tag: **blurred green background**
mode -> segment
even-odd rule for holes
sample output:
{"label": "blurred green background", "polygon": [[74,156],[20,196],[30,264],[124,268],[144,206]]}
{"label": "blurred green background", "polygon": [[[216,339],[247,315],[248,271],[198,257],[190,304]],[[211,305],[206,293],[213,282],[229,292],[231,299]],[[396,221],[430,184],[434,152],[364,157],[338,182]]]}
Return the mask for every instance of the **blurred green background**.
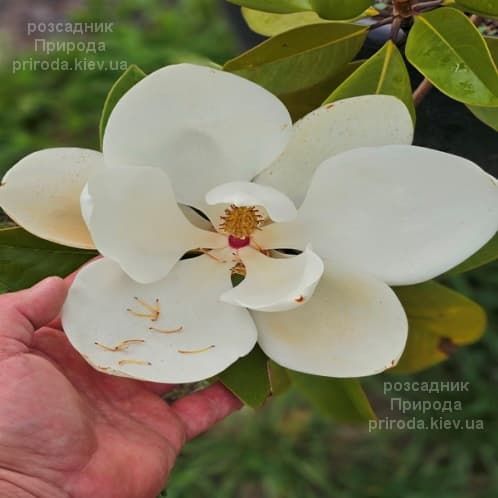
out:
{"label": "blurred green background", "polygon": [[[445,282],[479,302],[488,309],[490,320],[487,334],[480,343],[454,353],[446,363],[414,376],[400,378],[384,374],[365,381],[365,387],[381,419],[454,419],[484,422],[484,430],[381,430],[369,432],[368,428],[336,424],[319,416],[293,392],[270,403],[256,414],[247,408],[222,424],[217,429],[193,442],[185,449],[163,495],[172,498],[191,496],[197,498],[314,498],[318,497],[349,498],[496,498],[498,494],[498,265],[494,265]],[[51,1],[0,1],[0,171],[5,171],[24,155],[40,148],[67,145],[98,148],[98,121],[105,96],[120,71],[44,71],[30,69],[29,60],[83,57],[105,61],[125,61],[139,65],[147,72],[169,63],[192,60],[195,54],[222,62],[240,50],[221,1],[199,0]],[[54,53],[48,56],[34,51],[34,39],[47,37],[40,33],[27,36],[26,25],[36,14],[39,21],[69,19],[73,21],[114,22],[113,33],[90,34],[88,40],[105,42],[106,50],[96,54]],[[390,409],[390,398],[383,394],[383,383],[395,380],[432,381],[469,381],[470,392],[419,393],[405,392],[390,395],[411,400],[450,400],[462,402],[463,411],[454,413],[422,412],[400,414]],[[13,60],[25,61],[26,69],[12,74]],[[70,34],[68,40],[81,41]],[[35,5],[48,8],[35,11]],[[439,123],[433,123],[435,134]]]}

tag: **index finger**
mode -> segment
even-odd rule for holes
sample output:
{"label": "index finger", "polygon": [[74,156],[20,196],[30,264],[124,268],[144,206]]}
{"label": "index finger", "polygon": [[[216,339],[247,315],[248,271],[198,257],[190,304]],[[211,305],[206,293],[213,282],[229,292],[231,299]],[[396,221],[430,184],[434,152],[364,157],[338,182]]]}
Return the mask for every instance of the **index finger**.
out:
{"label": "index finger", "polygon": [[67,293],[67,289],[62,279],[58,277],[49,277],[29,289],[0,296],[0,336],[9,337],[29,346],[31,341],[32,333],[36,330],[47,324],[59,314]]}
{"label": "index finger", "polygon": [[242,402],[220,383],[216,383],[200,391],[195,392],[178,400],[171,405],[172,409],[181,420],[186,428],[187,439],[192,439],[211,428],[214,425],[242,407]]}

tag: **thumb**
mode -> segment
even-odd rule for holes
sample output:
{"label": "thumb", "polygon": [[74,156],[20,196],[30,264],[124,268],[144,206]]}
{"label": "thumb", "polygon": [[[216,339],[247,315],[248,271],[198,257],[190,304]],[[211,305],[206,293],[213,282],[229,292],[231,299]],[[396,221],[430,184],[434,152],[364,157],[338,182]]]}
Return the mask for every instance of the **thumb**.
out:
{"label": "thumb", "polygon": [[67,287],[62,279],[58,277],[49,277],[29,289],[0,296],[0,336],[9,336],[15,339],[20,340],[26,344],[30,342],[32,333],[39,328],[47,324],[51,321],[59,314],[67,294]]}

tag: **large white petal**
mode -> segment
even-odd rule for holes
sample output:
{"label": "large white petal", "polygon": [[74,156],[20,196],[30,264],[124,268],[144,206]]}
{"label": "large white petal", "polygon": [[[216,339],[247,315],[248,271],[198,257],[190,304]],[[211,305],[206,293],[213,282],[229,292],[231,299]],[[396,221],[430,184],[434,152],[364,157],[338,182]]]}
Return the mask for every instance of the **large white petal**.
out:
{"label": "large white petal", "polygon": [[325,272],[311,300],[301,308],[279,313],[252,312],[259,332],[259,344],[268,356],[283,366],[294,370],[311,374],[334,377],[359,377],[378,373],[395,365],[402,354],[407,338],[408,324],[403,308],[394,293],[387,285],[372,277],[343,269],[326,261]]}
{"label": "large white petal", "polygon": [[278,259],[269,257],[250,247],[237,251],[245,266],[246,272],[246,277],[239,285],[221,295],[222,301],[260,311],[271,312],[287,310],[302,306],[311,298],[323,272],[323,262],[309,247],[301,254],[294,257]]}
{"label": "large white petal", "polygon": [[303,250],[310,241],[308,232],[299,219],[285,223],[273,223],[266,226],[254,233],[253,238],[257,245],[263,249],[292,249]]}
{"label": "large white petal", "polygon": [[367,95],[341,100],[317,109],[303,118],[294,125],[292,138],[285,150],[269,168],[256,177],[256,182],[272,186],[285,193],[299,206],[303,201],[315,170],[325,160],[339,153],[359,147],[378,146],[392,144],[410,144],[413,138],[413,124],[406,106],[399,100],[391,96],[379,95]]}
{"label": "large white petal", "polygon": [[275,222],[287,222],[292,220],[296,217],[297,213],[295,205],[286,195],[271,187],[250,182],[232,182],[220,185],[209,191],[206,195],[206,201],[208,205],[214,205],[225,204],[239,206],[262,206],[270,218]]}
{"label": "large white petal", "polygon": [[[71,343],[95,368],[116,375],[127,376],[142,380],[171,383],[194,382],[208,378],[221,372],[240,357],[250,352],[256,341],[256,328],[247,310],[219,302],[219,294],[231,286],[229,267],[204,256],[179,262],[164,280],[148,285],[137,284],[124,273],[117,264],[107,259],[101,259],[83,268],[72,285],[62,313],[63,326]],[[158,298],[161,312],[157,321],[131,315],[127,308],[140,312],[148,311],[133,298],[137,297],[152,306]],[[142,341],[130,343],[125,351],[107,351],[94,343],[111,348],[129,340]],[[174,333],[163,333],[149,330],[149,326],[168,331],[183,327],[181,331]],[[146,363],[136,365],[133,360]]]}
{"label": "large white petal", "polygon": [[9,170],[3,179],[0,191],[0,205],[11,218],[28,231],[39,237],[68,246],[91,249],[95,248],[80,211],[80,195],[85,184],[92,175],[104,168],[103,156],[100,152],[77,148],[51,148],[32,153],[21,160]]}
{"label": "large white petal", "polygon": [[321,165],[314,178],[306,199],[299,212],[299,222],[306,230],[317,253],[337,263],[344,262],[357,269],[371,273],[391,285],[405,285],[423,282],[443,273],[472,255],[494,235],[498,228],[498,189],[496,183],[474,163],[456,156],[425,148],[399,145],[354,150],[332,158]]}
{"label": "large white petal", "polygon": [[190,250],[200,248],[213,248],[226,246],[226,238],[219,234],[197,228],[188,221],[176,202],[168,177],[163,171],[157,168],[145,168],[123,167],[121,168],[109,168],[91,178],[82,196],[82,208],[94,241],[100,253],[119,263],[124,271],[137,282],[144,283],[153,282],[164,278],[181,256]]}
{"label": "large white petal", "polygon": [[113,110],[106,128],[103,146],[106,162],[111,165],[153,166],[163,168],[171,179],[178,201],[188,205],[196,205],[203,200],[207,191],[219,184],[234,181],[251,179],[271,163],[281,152],[287,143],[291,132],[291,120],[286,108],[277,98],[259,86],[240,77],[211,68],[186,64],[165,67],[146,77],[124,95]]}

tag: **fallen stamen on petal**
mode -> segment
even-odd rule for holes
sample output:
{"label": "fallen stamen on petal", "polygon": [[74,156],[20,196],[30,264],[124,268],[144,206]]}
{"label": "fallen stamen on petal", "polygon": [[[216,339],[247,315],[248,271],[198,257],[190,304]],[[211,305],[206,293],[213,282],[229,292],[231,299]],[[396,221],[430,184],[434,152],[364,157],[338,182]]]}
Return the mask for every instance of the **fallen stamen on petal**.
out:
{"label": "fallen stamen on petal", "polygon": [[261,247],[255,240],[252,240],[252,242],[251,247],[252,247],[257,250],[261,252],[263,251],[262,245]]}
{"label": "fallen stamen on petal", "polygon": [[136,365],[151,366],[152,364],[151,362],[147,362],[142,360],[124,359],[122,361],[121,359],[118,363],[119,366],[132,365]]}
{"label": "fallen stamen on petal", "polygon": [[305,299],[303,295],[301,295],[293,300],[297,303],[303,303]]}
{"label": "fallen stamen on petal", "polygon": [[183,354],[196,354],[206,352],[216,347],[214,346],[216,345],[212,345],[205,348],[194,350],[178,350],[178,353]]}
{"label": "fallen stamen on petal", "polygon": [[121,352],[127,350],[129,346],[133,345],[134,344],[141,344],[145,342],[146,341],[142,340],[136,339],[138,340],[132,339],[134,340],[126,340],[113,347],[110,347],[97,342],[94,343],[96,346],[106,351],[113,352]]}
{"label": "fallen stamen on petal", "polygon": [[212,254],[212,251],[208,249],[199,248],[198,251],[216,261],[222,263],[226,263],[226,261]]}
{"label": "fallen stamen on petal", "polygon": [[251,243],[251,247],[266,256],[270,256],[271,252],[272,251],[268,250],[265,249],[261,246],[254,240],[252,240]]}
{"label": "fallen stamen on petal", "polygon": [[135,300],[146,308],[150,310],[152,312],[157,312],[159,309],[159,298],[156,298],[155,301],[156,305],[154,306],[147,303],[139,298],[135,296],[134,295],[134,300]]}
{"label": "fallen stamen on petal", "polygon": [[183,331],[183,326],[179,326],[178,328],[174,329],[162,329],[154,327],[149,327],[148,331],[155,332],[165,334],[169,334],[178,333],[182,331]]}
{"label": "fallen stamen on petal", "polygon": [[155,301],[156,305],[151,305],[142,300],[135,296],[134,299],[136,301],[149,311],[149,313],[143,313],[137,312],[129,308],[125,310],[134,316],[142,318],[148,318],[152,321],[157,321],[160,315],[160,303],[157,297]]}

